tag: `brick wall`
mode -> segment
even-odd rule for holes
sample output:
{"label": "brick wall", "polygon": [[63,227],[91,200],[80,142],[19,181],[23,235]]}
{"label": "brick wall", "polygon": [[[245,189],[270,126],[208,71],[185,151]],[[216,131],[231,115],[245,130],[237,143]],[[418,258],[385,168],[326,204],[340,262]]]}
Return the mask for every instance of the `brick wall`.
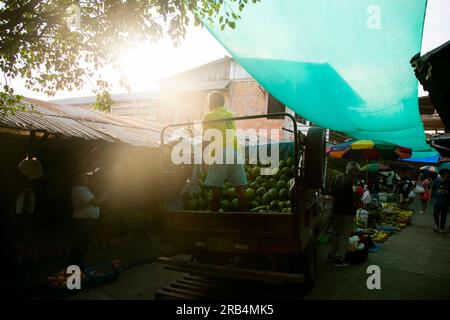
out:
{"label": "brick wall", "polygon": [[[241,116],[265,114],[267,113],[267,107],[268,93],[254,80],[241,80],[232,82],[230,92],[232,97],[231,102],[231,110],[235,116]],[[279,129],[279,136],[283,138],[283,132],[281,129],[285,121],[281,119],[256,119],[252,120],[237,121],[236,125],[238,129],[247,129],[252,128],[257,130],[262,129]],[[259,134],[263,134],[262,130]]]}
{"label": "brick wall", "polygon": [[[162,86],[160,94],[160,98],[159,119],[162,124],[200,120],[205,113],[209,111],[206,98],[208,91],[186,92],[175,92]],[[267,113],[267,106],[268,94],[255,80],[236,80],[231,82],[229,90],[221,90],[225,98],[225,104],[235,116],[242,116],[263,114]],[[257,130],[262,129],[279,129],[279,135],[282,139],[284,133],[281,129],[284,123],[283,119],[253,119],[249,120],[236,121],[236,125],[238,129],[247,129],[252,128]],[[260,134],[264,134],[261,130]]]}

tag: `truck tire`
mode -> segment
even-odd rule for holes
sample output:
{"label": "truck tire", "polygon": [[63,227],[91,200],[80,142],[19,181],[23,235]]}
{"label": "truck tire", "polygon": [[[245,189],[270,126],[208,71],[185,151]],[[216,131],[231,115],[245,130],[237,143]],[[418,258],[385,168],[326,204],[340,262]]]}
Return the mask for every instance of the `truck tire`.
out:
{"label": "truck tire", "polygon": [[326,155],[326,143],[325,139],[326,137],[324,129],[319,127],[313,127],[308,130],[306,141],[305,161],[304,166],[304,186],[311,189],[319,189],[323,187]]}

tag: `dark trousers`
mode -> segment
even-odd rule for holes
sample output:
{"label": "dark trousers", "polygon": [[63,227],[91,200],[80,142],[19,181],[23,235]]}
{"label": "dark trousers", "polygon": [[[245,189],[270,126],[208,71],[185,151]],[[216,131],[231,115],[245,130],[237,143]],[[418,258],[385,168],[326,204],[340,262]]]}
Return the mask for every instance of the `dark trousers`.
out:
{"label": "dark trousers", "polygon": [[436,226],[440,227],[441,230],[444,230],[446,222],[447,215],[449,206],[447,205],[438,204],[434,204],[433,213]]}
{"label": "dark trousers", "polygon": [[87,219],[74,219],[74,241],[70,255],[69,260],[69,265],[78,265],[81,269],[85,269],[85,257],[89,249],[89,245],[90,245],[93,239],[95,232],[95,220]]}

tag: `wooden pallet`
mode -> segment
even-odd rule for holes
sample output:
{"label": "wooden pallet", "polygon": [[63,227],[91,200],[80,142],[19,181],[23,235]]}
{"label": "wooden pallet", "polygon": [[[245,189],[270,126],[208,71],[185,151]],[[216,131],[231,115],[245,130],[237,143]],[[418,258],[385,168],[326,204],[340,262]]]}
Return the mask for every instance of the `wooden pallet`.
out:
{"label": "wooden pallet", "polygon": [[166,287],[159,290],[155,293],[155,299],[162,300],[174,299],[193,300],[218,300],[235,299],[248,300],[252,299],[279,300],[294,299],[299,298],[303,295],[300,287],[287,287],[286,285],[261,283],[256,282],[236,281],[230,281],[223,279],[216,279],[193,275],[189,275],[177,280]]}

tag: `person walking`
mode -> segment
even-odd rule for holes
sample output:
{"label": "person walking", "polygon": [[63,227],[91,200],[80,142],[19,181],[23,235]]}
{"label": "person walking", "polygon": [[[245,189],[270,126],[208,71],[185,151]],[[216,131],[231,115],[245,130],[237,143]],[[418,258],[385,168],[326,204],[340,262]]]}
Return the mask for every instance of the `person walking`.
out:
{"label": "person walking", "polygon": [[430,187],[431,183],[428,177],[429,176],[423,176],[423,178],[420,182],[420,186],[422,187],[423,191],[423,193],[420,193],[421,208],[421,212],[422,214],[426,212],[427,205],[429,200],[430,200]]}
{"label": "person walking", "polygon": [[346,169],[346,173],[337,176],[332,187],[333,202],[332,221],[334,232],[331,245],[331,250],[328,256],[328,262],[334,262],[335,267],[345,267],[350,264],[345,259],[348,250],[349,242],[349,238],[353,230],[353,225],[356,213],[356,204],[359,200],[356,191],[355,181],[360,172],[360,167],[358,163],[354,162],[348,162]]}
{"label": "person walking", "polygon": [[439,228],[439,232],[444,233],[446,221],[449,205],[449,200],[450,182],[448,178],[450,171],[447,169],[441,169],[439,172],[439,177],[433,183],[431,189],[431,197],[433,204],[433,215],[435,223],[433,229],[436,233]]}

